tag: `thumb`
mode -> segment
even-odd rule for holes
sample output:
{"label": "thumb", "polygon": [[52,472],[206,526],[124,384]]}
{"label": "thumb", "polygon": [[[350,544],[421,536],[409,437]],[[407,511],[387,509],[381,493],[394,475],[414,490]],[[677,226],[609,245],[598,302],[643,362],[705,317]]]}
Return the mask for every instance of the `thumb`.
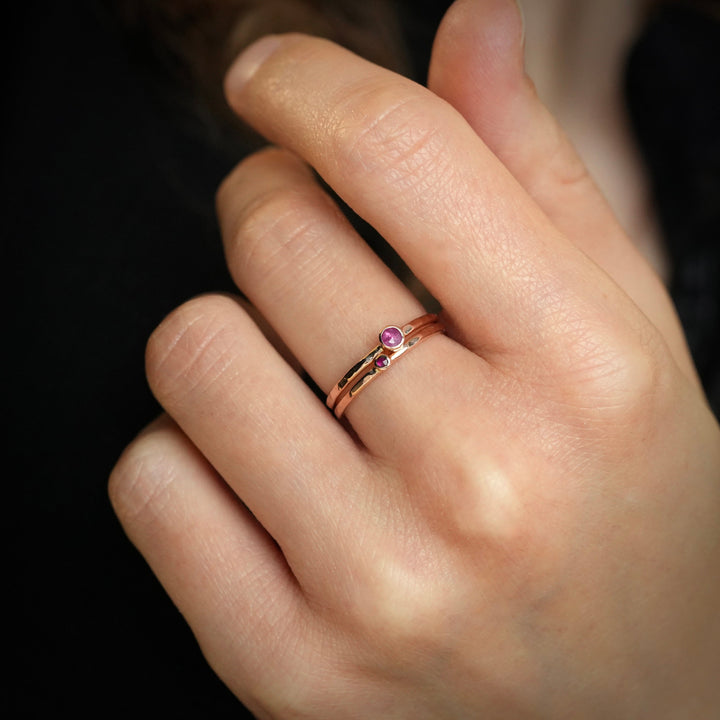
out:
{"label": "thumb", "polygon": [[457,0],[447,13],[439,29],[433,50],[429,75],[429,88],[456,108],[561,231],[614,279],[645,313],[663,335],[680,367],[688,377],[696,377],[683,334],[673,306],[662,283],[630,241],[569,140],[553,116],[539,99],[532,82],[524,71],[523,20],[515,0]]}

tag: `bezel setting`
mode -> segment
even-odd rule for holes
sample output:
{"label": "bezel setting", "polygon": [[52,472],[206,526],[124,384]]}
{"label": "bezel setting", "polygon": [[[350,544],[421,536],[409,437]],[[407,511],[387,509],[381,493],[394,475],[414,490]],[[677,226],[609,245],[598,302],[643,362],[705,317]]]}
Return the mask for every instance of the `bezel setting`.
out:
{"label": "bezel setting", "polygon": [[402,347],[404,343],[405,335],[399,327],[395,326],[387,326],[380,332],[379,337],[380,342],[385,349],[391,351],[396,351]]}

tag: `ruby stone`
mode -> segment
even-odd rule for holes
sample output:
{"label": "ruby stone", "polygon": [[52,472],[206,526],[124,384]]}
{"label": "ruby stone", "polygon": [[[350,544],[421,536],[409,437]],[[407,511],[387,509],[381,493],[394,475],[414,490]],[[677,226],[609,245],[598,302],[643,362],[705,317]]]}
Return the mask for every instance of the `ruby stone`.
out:
{"label": "ruby stone", "polygon": [[384,347],[390,350],[394,350],[398,348],[403,344],[404,336],[402,330],[394,326],[388,326],[380,334],[380,341]]}

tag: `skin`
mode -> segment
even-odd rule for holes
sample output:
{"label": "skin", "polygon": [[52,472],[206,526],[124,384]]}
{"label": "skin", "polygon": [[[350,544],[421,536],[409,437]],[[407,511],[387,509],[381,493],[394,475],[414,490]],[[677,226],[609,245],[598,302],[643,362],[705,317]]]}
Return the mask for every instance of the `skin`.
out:
{"label": "skin", "polygon": [[646,0],[522,0],[525,22],[525,65],[544,103],[558,120],[590,170],[594,180],[635,245],[664,279],[669,278],[669,270],[650,197],[650,184],[629,126],[627,110],[621,82],[628,54],[645,23],[651,3]]}
{"label": "skin", "polygon": [[218,193],[218,212],[230,269],[238,286],[325,393],[371,347],[379,329],[423,314],[419,303],[358,238],[307,169],[311,166],[394,246],[442,306],[448,334],[429,339],[370,386],[348,407],[346,424],[337,422],[234,298],[206,295],[184,304],[164,321],[147,344],[147,372],[151,387],[167,412],[128,448],[111,475],[110,496],[125,529],[187,619],[212,667],[258,718],[691,718],[712,716],[720,707],[720,431],[703,397],[678,323],[663,286],[629,241],[522,70],[521,18],[508,0],[460,0],[439,30],[427,90],[324,41],[297,35],[267,38],[246,51],[227,76],[226,92],[233,109],[277,146],[244,160]]}

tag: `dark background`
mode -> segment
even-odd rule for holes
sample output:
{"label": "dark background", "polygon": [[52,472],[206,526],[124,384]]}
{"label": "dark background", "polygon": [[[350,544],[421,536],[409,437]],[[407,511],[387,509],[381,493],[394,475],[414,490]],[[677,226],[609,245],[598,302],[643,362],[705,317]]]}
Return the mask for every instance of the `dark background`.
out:
{"label": "dark background", "polygon": [[[147,716],[211,718],[242,715],[236,700],[207,667],[188,628],[116,522],[106,495],[107,476],[126,443],[159,412],[143,378],[144,341],[166,313],[197,292],[233,289],[224,264],[213,208],[214,188],[248,149],[248,143],[220,128],[152,56],[121,28],[102,2],[24,2],[7,14],[3,48],[2,205],[5,376],[2,391],[6,401],[4,504],[11,570],[3,587],[13,609],[6,610],[7,656],[13,669],[3,694],[11,717],[50,717],[64,711],[105,717]],[[718,25],[705,16],[672,9],[656,17],[633,56],[627,81],[635,124],[655,182],[663,222],[678,271],[674,289],[710,394],[718,401],[716,362],[720,153],[718,146],[720,74]],[[406,25],[418,79],[423,79],[433,30],[448,2],[407,3]]]}
{"label": "dark background", "polygon": [[[4,333],[6,419],[4,484],[9,490],[4,505],[13,571],[4,586],[14,608],[6,617],[11,642],[6,646],[12,670],[4,695],[12,717],[51,717],[63,711],[106,718],[140,716],[212,718],[243,715],[236,700],[207,667],[187,626],[117,523],[107,498],[106,483],[113,464],[132,437],[160,412],[145,383],[143,360],[146,339],[165,314],[196,293],[233,289],[224,261],[213,208],[215,187],[248,150],[248,142],[218,126],[146,47],[123,29],[103,2],[19,2],[6,20],[3,50],[2,204]],[[432,33],[447,2],[414,3],[418,14],[409,31],[419,67],[426,65]]]}

